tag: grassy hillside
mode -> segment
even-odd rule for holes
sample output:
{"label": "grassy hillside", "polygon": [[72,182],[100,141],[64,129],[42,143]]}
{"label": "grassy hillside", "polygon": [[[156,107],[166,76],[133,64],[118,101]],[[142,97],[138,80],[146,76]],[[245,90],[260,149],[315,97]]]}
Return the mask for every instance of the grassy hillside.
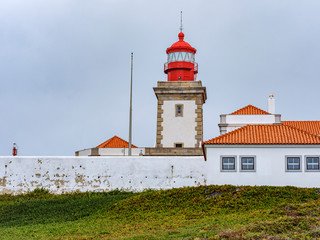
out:
{"label": "grassy hillside", "polygon": [[80,193],[60,195],[52,195],[44,190],[37,190],[28,194],[15,196],[7,195],[0,196],[0,239],[7,239],[263,239],[275,237],[279,239],[292,238],[320,238],[320,192],[316,189],[308,189],[289,187],[245,187],[223,186],[201,186],[160,191],[148,191],[137,193],[114,191],[107,193]]}

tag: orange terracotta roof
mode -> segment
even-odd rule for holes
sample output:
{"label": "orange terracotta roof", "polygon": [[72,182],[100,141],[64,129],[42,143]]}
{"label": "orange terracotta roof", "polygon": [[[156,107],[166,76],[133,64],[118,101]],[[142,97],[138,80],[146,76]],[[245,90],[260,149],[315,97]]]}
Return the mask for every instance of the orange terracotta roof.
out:
{"label": "orange terracotta roof", "polygon": [[298,128],[305,131],[315,135],[320,135],[320,121],[282,121],[283,124],[286,125]]}
{"label": "orange terracotta roof", "polygon": [[271,114],[267,112],[252,105],[248,105],[230,114],[231,115],[269,115]]}
{"label": "orange terracotta roof", "polygon": [[[97,148],[127,148],[129,147],[129,143],[126,141],[122,139],[117,136],[115,136],[113,137],[101,144],[96,147]],[[132,148],[136,148],[138,147],[132,144]]]}
{"label": "orange terracotta roof", "polygon": [[204,142],[203,144],[266,144],[286,144],[320,144],[320,137],[314,135],[297,128],[291,126],[285,125],[247,125],[233,131]]}

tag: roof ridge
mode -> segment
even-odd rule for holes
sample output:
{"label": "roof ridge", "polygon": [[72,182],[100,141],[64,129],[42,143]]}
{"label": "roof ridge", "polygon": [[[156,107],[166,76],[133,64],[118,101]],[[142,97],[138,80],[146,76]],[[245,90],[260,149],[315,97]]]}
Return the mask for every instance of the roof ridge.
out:
{"label": "roof ridge", "polygon": [[[272,114],[268,112],[257,107],[253,105],[250,104],[237,110],[229,114],[230,115],[270,115]],[[248,109],[250,109],[250,108],[255,110],[260,113],[255,114],[249,113],[240,113]]]}
{"label": "roof ridge", "polygon": [[292,128],[305,133],[316,137],[320,139],[320,136],[314,134],[304,130],[300,129],[300,128],[289,125],[282,124],[282,126],[286,126],[287,127]]}
{"label": "roof ridge", "polygon": [[282,124],[298,128],[302,130],[317,136],[320,136],[320,121],[318,120],[311,120],[309,121],[282,121]]}

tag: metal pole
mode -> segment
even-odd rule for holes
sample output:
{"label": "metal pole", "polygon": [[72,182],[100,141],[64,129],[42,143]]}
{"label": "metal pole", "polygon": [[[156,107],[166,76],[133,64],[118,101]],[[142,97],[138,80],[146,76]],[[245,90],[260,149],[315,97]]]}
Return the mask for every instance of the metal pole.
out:
{"label": "metal pole", "polygon": [[130,94],[130,108],[129,125],[129,143],[128,156],[131,156],[132,154],[131,150],[132,140],[132,86],[133,70],[133,53],[131,53],[131,77]]}

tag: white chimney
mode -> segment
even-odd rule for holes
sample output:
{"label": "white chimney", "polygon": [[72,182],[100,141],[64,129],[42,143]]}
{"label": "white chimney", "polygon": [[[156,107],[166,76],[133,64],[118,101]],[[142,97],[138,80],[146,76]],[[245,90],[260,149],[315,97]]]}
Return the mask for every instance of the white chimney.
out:
{"label": "white chimney", "polygon": [[272,114],[275,114],[275,99],[273,94],[271,94],[270,96],[269,94],[267,109],[268,112]]}

